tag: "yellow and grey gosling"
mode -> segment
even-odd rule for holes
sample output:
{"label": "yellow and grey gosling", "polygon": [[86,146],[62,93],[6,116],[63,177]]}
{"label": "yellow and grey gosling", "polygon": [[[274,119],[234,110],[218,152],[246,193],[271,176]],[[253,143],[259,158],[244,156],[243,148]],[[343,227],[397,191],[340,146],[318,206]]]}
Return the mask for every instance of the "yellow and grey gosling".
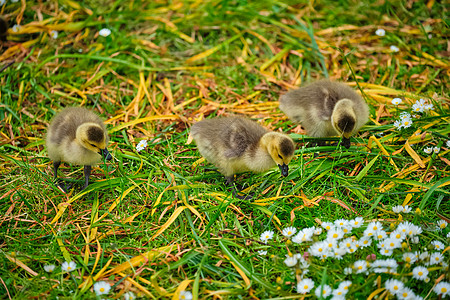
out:
{"label": "yellow and grey gosling", "polygon": [[225,177],[228,183],[232,183],[234,178],[234,174],[247,171],[257,172],[263,172],[277,165],[280,169],[283,176],[288,176],[288,165],[294,155],[295,145],[291,138],[284,134],[276,132],[271,132],[262,127],[255,122],[241,117],[219,117],[198,122],[192,125],[190,133],[191,137],[196,143],[199,151],[205,159],[216,166]]}
{"label": "yellow and grey gosling", "polygon": [[350,137],[356,133],[368,120],[369,114],[369,108],[365,101],[351,88],[345,84],[324,79],[309,84],[287,93],[280,98],[280,108],[293,122],[301,124],[305,129],[308,135],[315,137],[326,137],[338,135],[342,137],[342,143],[346,148],[350,148]]}
{"label": "yellow and grey gosling", "polygon": [[49,126],[46,139],[47,150],[49,157],[53,160],[54,172],[54,177],[56,180],[58,169],[62,161],[72,164],[83,165],[84,169],[85,183],[83,189],[87,187],[89,183],[89,176],[91,172],[91,166],[96,163],[100,162],[102,158],[109,160],[112,158],[107,149],[109,138],[104,124],[100,117],[86,108],[76,107],[71,107],[64,109],[55,115]]}

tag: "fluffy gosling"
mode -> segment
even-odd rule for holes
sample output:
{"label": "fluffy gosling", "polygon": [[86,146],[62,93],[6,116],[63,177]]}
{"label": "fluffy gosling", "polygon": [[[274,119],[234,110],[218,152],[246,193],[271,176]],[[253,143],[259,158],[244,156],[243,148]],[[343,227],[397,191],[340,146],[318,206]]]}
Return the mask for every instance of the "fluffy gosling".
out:
{"label": "fluffy gosling", "polygon": [[288,92],[280,98],[280,108],[293,122],[300,123],[305,129],[308,135],[315,137],[326,137],[338,135],[342,137],[342,143],[346,148],[350,148],[350,137],[356,133],[368,120],[369,114],[369,110],[365,101],[355,91],[345,84],[324,79],[312,83]]}
{"label": "fluffy gosling", "polygon": [[199,152],[206,160],[215,165],[224,176],[229,184],[233,183],[234,174],[247,171],[259,172],[263,172],[277,165],[280,169],[283,176],[288,176],[288,165],[294,155],[295,145],[291,138],[284,134],[276,132],[270,132],[253,121],[240,117],[224,117],[204,120],[192,125],[190,134],[192,139],[196,142]]}
{"label": "fluffy gosling", "polygon": [[105,125],[99,116],[87,109],[79,107],[71,107],[64,109],[55,116],[49,125],[46,142],[49,157],[53,160],[54,174],[54,179],[56,179],[58,169],[62,161],[70,163],[84,166],[85,183],[83,189],[87,187],[89,183],[89,178],[91,171],[91,166],[97,162],[101,161],[102,157],[109,161],[112,157],[106,148],[109,140]]}

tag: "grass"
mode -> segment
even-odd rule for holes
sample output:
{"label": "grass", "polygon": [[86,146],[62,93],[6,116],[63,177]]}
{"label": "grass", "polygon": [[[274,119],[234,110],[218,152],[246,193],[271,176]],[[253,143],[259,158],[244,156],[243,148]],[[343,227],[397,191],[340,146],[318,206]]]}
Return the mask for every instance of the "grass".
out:
{"label": "grass", "polygon": [[[433,227],[437,220],[450,218],[449,163],[450,108],[447,42],[449,32],[445,4],[432,1],[424,2],[323,1],[299,3],[292,1],[89,1],[6,2],[0,9],[10,25],[21,24],[16,33],[10,28],[7,42],[1,46],[0,63],[0,187],[1,235],[0,294],[3,299],[60,298],[95,299],[91,284],[101,280],[109,282],[116,299],[128,291],[147,298],[177,299],[180,290],[191,290],[195,299],[284,299],[301,298],[295,287],[301,276],[283,263],[286,253],[307,251],[307,246],[288,244],[279,232],[286,226],[301,228],[317,226],[323,221],[362,216],[366,221],[380,219],[388,229],[390,223],[408,220],[425,227],[419,245],[408,245],[410,250],[426,248],[431,240],[449,241]],[[262,174],[241,174],[236,180],[258,196],[250,200],[235,199],[225,185],[223,177],[204,162],[193,144],[186,145],[190,125],[200,119],[242,113],[270,129],[288,132],[299,146],[286,179],[275,169]],[[279,95],[299,84],[327,76],[345,82],[361,91],[370,107],[371,119],[353,139],[350,150],[333,146],[311,147],[311,139],[277,109]],[[88,190],[81,191],[83,172],[79,166],[62,165],[60,175],[76,184],[74,189],[65,194],[52,183],[52,166],[46,154],[44,138],[50,119],[65,106],[85,106],[105,118],[111,138],[109,148],[115,159],[95,166]],[[344,275],[342,269],[378,250],[375,245],[342,260],[313,260],[308,277],[330,285],[347,278],[353,281],[350,298],[389,297],[382,284],[390,274]],[[434,104],[435,110],[420,115],[409,128],[398,130],[392,125],[402,111],[411,111],[411,105],[421,97]],[[418,284],[403,264],[400,277],[419,294],[433,298],[432,286],[445,278],[445,266],[433,271],[427,284]],[[402,204],[421,209],[420,214],[395,214],[390,208]],[[76,261],[78,270],[64,274],[59,267],[63,261]],[[264,230],[275,230],[275,238],[266,245],[258,239]],[[149,147],[139,153],[134,148],[140,140],[148,140]],[[425,154],[424,148],[440,146],[439,154]],[[45,273],[43,265],[57,264],[54,273]],[[107,37],[97,35],[103,27],[113,32]],[[404,99],[398,107],[390,104],[393,97]],[[386,30],[384,38],[374,35],[378,27]],[[389,51],[390,44],[400,47],[400,52]],[[259,256],[257,250],[268,250],[268,255]],[[52,30],[59,32],[55,40],[50,35]]]}

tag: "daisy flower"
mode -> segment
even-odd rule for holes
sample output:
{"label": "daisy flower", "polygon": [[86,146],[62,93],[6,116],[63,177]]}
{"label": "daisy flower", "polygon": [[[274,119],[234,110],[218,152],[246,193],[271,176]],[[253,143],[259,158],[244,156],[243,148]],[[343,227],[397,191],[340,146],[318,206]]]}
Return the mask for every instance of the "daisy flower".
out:
{"label": "daisy flower", "polygon": [[324,298],[326,298],[331,295],[332,291],[332,288],[329,286],[325,284],[325,285],[317,287],[315,290],[315,294],[319,299],[321,295]]}
{"label": "daisy flower", "polygon": [[338,288],[332,291],[334,292],[332,292],[333,298],[331,299],[341,299],[345,300],[345,296],[347,292],[348,291],[346,291],[342,288]]}
{"label": "daisy flower", "polygon": [[439,241],[435,240],[437,241],[433,241],[432,240],[431,245],[435,247],[435,250],[441,251],[444,250],[445,247],[443,243]]}
{"label": "daisy flower", "polygon": [[399,292],[404,288],[404,284],[400,280],[392,279],[388,279],[385,283],[385,288],[392,294],[396,294]]}
{"label": "daisy flower", "polygon": [[396,46],[395,45],[391,45],[390,48],[391,51],[394,52],[399,52],[400,49]]}
{"label": "daisy flower", "polygon": [[125,292],[127,293],[123,294],[124,298],[124,300],[132,300],[136,299],[136,295],[133,292],[129,291],[130,292]]}
{"label": "daisy flower", "polygon": [[413,277],[417,280],[424,280],[426,279],[429,272],[427,268],[422,266],[418,266],[414,268],[412,272],[413,273]]}
{"label": "daisy flower", "polygon": [[292,267],[296,265],[298,261],[296,257],[297,256],[290,256],[288,253],[285,260],[284,259],[284,263],[289,267]]}
{"label": "daisy flower", "polygon": [[424,108],[427,112],[429,110],[434,110],[434,105],[432,104],[426,104],[424,107]]}
{"label": "daisy flower", "polygon": [[447,140],[446,142],[446,146],[450,148],[450,140]]}
{"label": "daisy flower", "polygon": [[384,36],[385,36],[385,30],[383,29],[377,29],[375,32],[376,35],[381,37]]}
{"label": "daisy flower", "polygon": [[392,231],[390,235],[391,240],[392,239],[395,239],[401,242],[403,241],[406,235],[405,233],[398,229],[397,229],[393,231]]}
{"label": "daisy flower", "polygon": [[440,220],[437,222],[437,226],[438,225],[440,229],[445,229],[447,227],[448,223],[444,220]]}
{"label": "daisy flower", "polygon": [[189,300],[193,299],[193,296],[191,292],[189,291],[181,290],[183,291],[180,291],[179,295],[179,299],[182,300]]}
{"label": "daisy flower", "polygon": [[18,32],[20,30],[21,26],[17,24],[13,26],[12,29],[13,32]]}
{"label": "daisy flower", "polygon": [[68,262],[63,262],[61,267],[62,269],[62,271],[67,272],[71,272],[75,270],[76,268],[76,263],[72,261]]}
{"label": "daisy flower", "polygon": [[411,119],[411,114],[407,112],[402,112],[400,115],[400,120]]}
{"label": "daisy flower", "polygon": [[54,39],[57,39],[58,35],[58,31],[53,30],[50,32],[50,36]]}
{"label": "daisy flower", "polygon": [[342,229],[336,228],[331,228],[327,233],[327,237],[328,239],[332,239],[336,240],[341,239],[344,235],[344,233]]}
{"label": "daisy flower", "polygon": [[382,225],[381,222],[377,221],[376,222],[372,222],[368,224],[367,228],[369,229],[369,228],[374,231],[380,230],[382,229]]}
{"label": "daisy flower", "polygon": [[136,147],[136,150],[139,152],[143,150],[147,147],[147,142],[148,144],[147,140],[141,140]]}
{"label": "daisy flower", "polygon": [[294,227],[287,227],[282,230],[282,234],[286,237],[288,237],[288,238],[295,234],[297,231],[298,230]]}
{"label": "daisy flower", "polygon": [[372,241],[370,237],[367,237],[366,236],[362,237],[359,241],[359,244],[361,248],[364,248],[371,245]]}
{"label": "daisy flower", "polygon": [[427,147],[423,149],[424,153],[429,154],[431,154],[433,152],[433,148],[431,147]]}
{"label": "daisy flower", "polygon": [[401,121],[397,120],[396,120],[393,125],[395,126],[397,130],[401,129],[402,127]]}
{"label": "daisy flower", "polygon": [[443,295],[441,296],[444,297],[450,295],[450,283],[442,281],[441,280],[433,289],[433,291],[439,295]]}
{"label": "daisy flower", "polygon": [[437,252],[435,252],[430,255],[430,264],[432,265],[441,263],[443,261],[444,257],[441,253]]}
{"label": "daisy flower", "polygon": [[99,31],[99,35],[105,37],[109,36],[111,34],[111,30],[107,28],[104,28]]}
{"label": "daisy flower", "polygon": [[403,207],[402,205],[399,205],[392,207],[392,211],[395,213],[401,213],[403,211]]}
{"label": "daisy flower", "polygon": [[344,281],[340,283],[338,287],[340,290],[341,288],[345,291],[348,291],[349,287],[353,284],[352,283],[351,281]]}
{"label": "daisy flower", "polygon": [[324,222],[321,224],[322,228],[323,228],[327,230],[329,230],[334,227],[333,223],[329,222]]}
{"label": "daisy flower", "polygon": [[259,250],[258,253],[258,255],[262,256],[267,255],[267,251],[265,250]]}
{"label": "daisy flower", "polygon": [[423,112],[425,108],[425,103],[423,99],[421,99],[417,101],[412,105],[412,110],[415,112]]}
{"label": "daisy flower", "polygon": [[404,288],[402,289],[396,294],[398,299],[407,299],[405,300],[413,299],[415,296],[413,292],[410,288],[406,287],[402,287]]}
{"label": "daisy flower", "polygon": [[364,233],[364,237],[366,237],[370,238],[374,236],[376,232],[376,231],[371,228],[367,227],[369,228],[366,228],[366,230],[364,230],[363,235]]}
{"label": "daisy flower", "polygon": [[403,128],[409,128],[412,124],[412,122],[413,124],[412,119],[406,119],[402,120],[402,124],[401,122]]}
{"label": "daisy flower", "polygon": [[54,271],[52,270],[54,270],[56,266],[54,265],[44,265],[44,270],[49,273],[52,272]]}
{"label": "daisy flower", "polygon": [[305,294],[309,292],[314,286],[314,284],[313,280],[309,279],[310,278],[306,278],[302,280],[297,284],[297,292],[301,294]]}
{"label": "daisy flower", "polygon": [[354,269],[355,269],[357,274],[365,272],[367,270],[368,264],[365,260],[359,260],[354,263]]}
{"label": "daisy flower", "polygon": [[322,241],[321,242],[317,242],[312,245],[309,250],[311,254],[312,255],[318,257],[323,257],[325,253],[326,256],[327,254],[328,248],[326,242]]}
{"label": "daisy flower", "polygon": [[349,275],[353,273],[353,269],[350,267],[345,267],[343,271],[345,275]]}
{"label": "daisy flower", "polygon": [[402,255],[404,261],[409,264],[412,264],[417,261],[417,257],[413,253],[407,252],[408,253],[404,253],[403,256]]}
{"label": "daisy flower", "polygon": [[402,103],[402,99],[400,98],[395,98],[393,99],[392,99],[391,103],[394,105],[400,105],[398,104]]}
{"label": "daisy flower", "polygon": [[379,241],[380,240],[382,240],[386,238],[387,236],[386,232],[383,230],[378,230],[380,231],[376,231],[376,233],[374,237],[375,239]]}
{"label": "daisy flower", "polygon": [[419,257],[419,260],[423,261],[429,258],[430,256],[428,252],[426,251],[421,253],[420,252],[418,259]]}
{"label": "daisy flower", "polygon": [[407,205],[403,207],[402,212],[405,213],[410,213],[412,209],[410,209],[412,208],[408,206],[410,205]]}
{"label": "daisy flower", "polygon": [[265,243],[267,243],[267,241],[273,238],[274,232],[270,230],[263,232],[260,237],[260,240]]}
{"label": "daisy flower", "polygon": [[110,284],[108,282],[104,281],[99,281],[94,284],[93,288],[97,296],[98,295],[103,295],[108,294],[111,288]]}
{"label": "daisy flower", "polygon": [[438,147],[433,147],[433,152],[437,154],[438,153],[440,152],[440,148]]}
{"label": "daisy flower", "polygon": [[348,224],[348,220],[344,219],[338,219],[334,222],[334,226],[335,225],[340,228],[341,228],[347,225]]}
{"label": "daisy flower", "polygon": [[323,231],[322,228],[319,227],[315,229],[314,234],[315,235],[320,235],[322,232]]}
{"label": "daisy flower", "polygon": [[349,224],[354,228],[358,228],[362,226],[364,222],[363,218],[362,217],[358,217],[354,219],[349,221]]}
{"label": "daisy flower", "polygon": [[386,247],[382,247],[380,250],[380,254],[386,256],[391,256],[393,254],[393,250]]}

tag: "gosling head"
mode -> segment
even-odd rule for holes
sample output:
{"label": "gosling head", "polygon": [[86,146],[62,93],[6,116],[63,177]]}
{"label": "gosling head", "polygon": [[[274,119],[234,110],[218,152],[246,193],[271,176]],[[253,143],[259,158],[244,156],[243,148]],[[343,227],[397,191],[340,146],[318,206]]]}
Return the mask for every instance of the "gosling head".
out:
{"label": "gosling head", "polygon": [[289,169],[288,166],[289,162],[291,161],[294,155],[295,146],[293,140],[286,135],[276,132],[269,132],[264,135],[261,140],[262,144],[267,150],[271,157],[280,169],[281,173],[285,178],[288,174]]}
{"label": "gosling head", "polygon": [[332,124],[333,128],[337,131],[342,138],[342,143],[344,147],[349,148],[350,146],[350,138],[355,128],[356,120],[356,115],[353,108],[353,102],[348,99],[340,99],[336,104],[333,110],[332,116]]}
{"label": "gosling head", "polygon": [[112,157],[106,147],[109,139],[107,134],[102,127],[95,123],[84,123],[77,128],[76,134],[76,138],[79,143],[85,148],[89,150],[97,153],[101,155],[103,159],[110,160]]}

